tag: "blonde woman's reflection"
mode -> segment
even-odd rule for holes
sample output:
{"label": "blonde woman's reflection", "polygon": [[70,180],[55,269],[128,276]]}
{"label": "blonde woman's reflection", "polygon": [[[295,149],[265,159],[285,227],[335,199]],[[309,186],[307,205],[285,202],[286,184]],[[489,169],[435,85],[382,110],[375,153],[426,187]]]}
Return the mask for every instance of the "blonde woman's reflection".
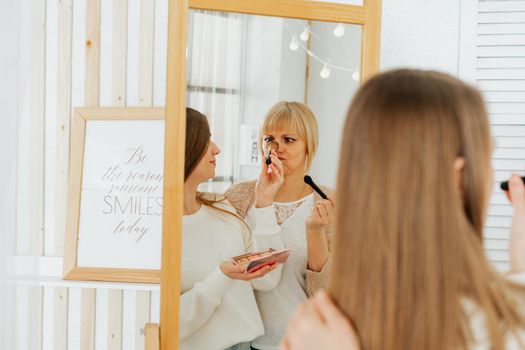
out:
{"label": "blonde woman's reflection", "polygon": [[[265,267],[255,272],[246,273],[244,266],[232,264],[231,258],[251,250],[270,248],[282,244],[279,236],[266,231],[264,225],[260,225],[251,237],[250,230],[223,196],[197,192],[197,186],[215,176],[216,158],[220,151],[216,144],[212,142],[208,123],[206,117],[198,111],[186,108],[186,140],[184,181],[184,210],[182,234],[182,274],[180,304],[180,348],[189,350],[204,349],[238,349],[249,348],[249,341],[263,334],[263,325],[252,289],[269,290],[275,287],[279,280],[281,267],[276,265]],[[278,179],[280,169],[277,165],[274,177]]]}
{"label": "blonde woman's reflection", "polygon": [[[236,209],[240,216],[246,219],[251,228],[255,229],[260,226],[269,226],[281,239],[281,247],[292,249],[290,257],[283,268],[280,281],[274,290],[255,292],[265,329],[265,334],[252,341],[252,347],[258,349],[277,349],[286,329],[286,326],[296,307],[317,289],[327,285],[327,272],[330,268],[330,255],[329,244],[333,206],[332,201],[321,199],[303,180],[313,161],[318,146],[318,131],[315,116],[306,105],[296,102],[279,102],[267,112],[261,129],[260,142],[262,157],[262,168],[258,180],[234,185],[226,193],[227,198]],[[330,193],[330,190],[322,186],[324,193]],[[277,146],[270,147],[270,142]]]}

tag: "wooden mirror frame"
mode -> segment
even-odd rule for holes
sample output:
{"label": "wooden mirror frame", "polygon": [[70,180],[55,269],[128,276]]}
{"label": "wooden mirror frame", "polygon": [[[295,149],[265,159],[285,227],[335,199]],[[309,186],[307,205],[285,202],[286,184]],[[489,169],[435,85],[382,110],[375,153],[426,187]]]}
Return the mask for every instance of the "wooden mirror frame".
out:
{"label": "wooden mirror frame", "polygon": [[[195,9],[291,18],[362,25],[361,61],[360,74],[362,82],[378,71],[379,65],[381,10],[381,0],[363,0],[363,6],[324,2],[298,0],[169,0],[168,13],[168,42],[165,124],[164,194],[163,217],[160,314],[160,350],[179,349],[179,303],[181,268],[180,264],[181,248],[181,233],[183,209],[184,159],[185,135],[186,80],[186,56],[188,13],[190,9]],[[153,331],[156,338],[159,330],[157,326]],[[159,344],[154,340],[151,344]]]}

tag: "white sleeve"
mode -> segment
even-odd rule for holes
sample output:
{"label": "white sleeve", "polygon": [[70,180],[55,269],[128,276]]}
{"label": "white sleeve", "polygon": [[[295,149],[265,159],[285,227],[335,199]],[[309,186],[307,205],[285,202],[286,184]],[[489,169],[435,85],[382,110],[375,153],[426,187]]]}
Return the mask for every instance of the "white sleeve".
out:
{"label": "white sleeve", "polygon": [[[260,208],[252,207],[245,218],[252,232],[253,248],[254,252],[271,248],[278,250],[284,249],[284,244],[281,233],[281,229],[277,222],[274,205],[268,206],[270,207]],[[281,278],[282,268],[282,263],[275,270],[260,278],[251,280],[251,282],[254,289],[266,291],[271,290],[277,286]]]}
{"label": "white sleeve", "polygon": [[193,288],[183,293],[180,297],[180,338],[182,340],[191,335],[211,318],[215,310],[220,304],[230,285],[233,280],[228,277],[217,267],[214,271],[203,280],[194,284]]}

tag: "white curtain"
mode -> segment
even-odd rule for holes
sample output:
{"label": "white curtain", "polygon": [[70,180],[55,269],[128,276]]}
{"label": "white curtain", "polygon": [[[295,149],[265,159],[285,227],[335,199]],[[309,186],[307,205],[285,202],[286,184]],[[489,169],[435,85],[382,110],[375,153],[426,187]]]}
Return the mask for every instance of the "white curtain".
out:
{"label": "white curtain", "polygon": [[236,145],[239,132],[241,89],[242,57],[243,53],[242,38],[243,17],[237,14],[206,11],[191,11],[189,20],[188,67],[188,89],[187,102],[189,106],[205,114],[208,118],[212,135],[212,140],[221,147],[222,152],[218,158],[216,177],[214,181],[204,186],[203,190],[220,192],[227,188],[233,180],[237,148]]}

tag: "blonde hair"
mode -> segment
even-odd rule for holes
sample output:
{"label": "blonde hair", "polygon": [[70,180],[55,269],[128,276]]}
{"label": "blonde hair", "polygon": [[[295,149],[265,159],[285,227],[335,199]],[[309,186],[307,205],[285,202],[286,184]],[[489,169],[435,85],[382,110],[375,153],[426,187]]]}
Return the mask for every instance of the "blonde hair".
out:
{"label": "blonde hair", "polygon": [[305,169],[306,173],[310,169],[318,146],[318,127],[316,119],[314,115],[307,105],[299,102],[293,102],[281,101],[272,106],[265,116],[259,135],[259,142],[261,153],[264,153],[264,142],[263,138],[265,131],[273,130],[278,131],[285,129],[295,131],[306,144],[307,149]]}
{"label": "blonde hair", "polygon": [[[482,231],[491,185],[487,177],[490,167],[491,142],[487,116],[480,92],[445,74],[412,70],[397,70],[378,75],[364,84],[356,95],[350,107],[344,127],[337,186],[336,229],[332,276],[329,289],[339,306],[353,321],[362,343],[362,348],[367,350],[410,349],[418,350],[465,349],[472,345],[472,334],[465,305],[466,301],[473,302],[483,315],[493,349],[505,349],[505,335],[510,331],[517,335],[517,329],[525,326],[525,317],[518,307],[523,289],[497,274],[486,258],[482,241]],[[454,176],[453,165],[458,156],[465,159],[461,191]]]}

